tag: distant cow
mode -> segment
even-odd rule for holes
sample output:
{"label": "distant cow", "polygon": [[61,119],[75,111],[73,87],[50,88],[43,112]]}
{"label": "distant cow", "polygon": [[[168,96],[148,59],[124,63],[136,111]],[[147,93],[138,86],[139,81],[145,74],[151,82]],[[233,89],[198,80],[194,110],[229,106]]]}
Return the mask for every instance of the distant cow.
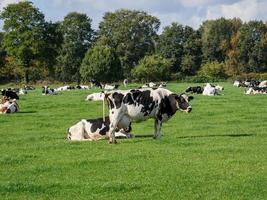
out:
{"label": "distant cow", "polygon": [[91,88],[87,85],[77,85],[76,88],[79,89],[89,89]]}
{"label": "distant cow", "polygon": [[249,89],[244,93],[249,95],[254,94],[252,95],[259,94],[267,94],[267,87],[249,87],[251,88],[247,88]]}
{"label": "distant cow", "polygon": [[157,87],[157,84],[153,83],[154,82],[150,82],[145,84],[141,87],[144,88],[153,88]]}
{"label": "distant cow", "polygon": [[219,91],[222,91],[224,88],[222,86],[216,85],[216,86],[209,83],[207,83],[206,86],[205,86],[202,94],[206,96],[212,96],[219,95]]}
{"label": "distant cow", "polygon": [[267,80],[263,80],[265,81],[260,82],[258,86],[259,87],[267,87]]}
{"label": "distant cow", "polygon": [[88,95],[86,99],[86,100],[91,101],[103,101],[105,96],[106,95],[102,92],[98,93],[93,93]]}
{"label": "distant cow", "polygon": [[19,110],[19,105],[17,103],[16,99],[14,99],[10,100],[9,98],[5,97],[4,97],[1,102],[0,105],[0,114],[11,113],[18,112]]}
{"label": "distant cow", "polygon": [[53,89],[48,86],[43,86],[42,89],[43,87],[42,94],[45,95],[53,95],[57,94],[55,90],[56,89]]}
{"label": "distant cow", "polygon": [[112,85],[105,84],[103,88],[105,90],[111,90],[118,89],[119,85],[118,84]]}
{"label": "distant cow", "polygon": [[[108,115],[103,122],[103,118],[85,120],[85,119],[82,120],[71,127],[68,130],[67,138],[70,140],[79,141],[95,141],[101,139],[105,139],[109,138],[110,121]],[[118,127],[115,132],[115,137],[130,138],[134,136],[130,133],[131,129],[131,124],[130,120],[127,121],[121,121],[118,123]]]}
{"label": "distant cow", "polygon": [[123,83],[125,88],[126,86],[127,88],[127,86],[129,83],[128,79],[124,79]]}
{"label": "distant cow", "polygon": [[203,93],[204,88],[200,86],[194,86],[192,87],[188,87],[185,91],[186,93],[190,93],[201,94]]}
{"label": "distant cow", "polygon": [[178,95],[168,90],[163,88],[159,88],[155,89],[145,88],[147,89],[134,89],[126,91],[115,91],[109,92],[105,94],[105,99],[107,100],[109,109],[110,124],[109,143],[116,143],[115,136],[115,131],[120,121],[125,119],[129,119],[135,121],[140,121],[145,120],[149,118],[154,118],[155,120],[154,138],[160,138],[161,136],[160,130],[163,122],[171,118],[176,112],[178,110],[189,112],[193,109],[191,107],[188,102],[194,97],[189,97],[184,94],[182,95]]}
{"label": "distant cow", "polygon": [[100,82],[94,79],[93,79],[89,82],[91,82],[91,88],[96,87],[98,87],[102,89],[103,86],[102,85]]}
{"label": "distant cow", "polygon": [[7,90],[5,89],[1,91],[2,96],[5,97],[9,98],[10,99],[14,99],[19,100],[19,97],[16,92],[15,92],[11,90]]}

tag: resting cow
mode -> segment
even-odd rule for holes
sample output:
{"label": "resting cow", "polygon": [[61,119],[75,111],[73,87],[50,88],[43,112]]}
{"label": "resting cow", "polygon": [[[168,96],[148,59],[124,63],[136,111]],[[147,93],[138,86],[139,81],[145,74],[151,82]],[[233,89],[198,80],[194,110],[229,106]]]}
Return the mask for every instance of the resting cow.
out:
{"label": "resting cow", "polygon": [[2,96],[6,97],[10,99],[14,99],[19,100],[19,97],[15,91],[9,90],[4,89],[4,90],[1,91]]}
{"label": "resting cow", "polygon": [[160,138],[161,136],[160,130],[163,122],[168,120],[175,114],[178,109],[183,111],[190,112],[192,109],[189,104],[189,100],[193,99],[193,97],[189,97],[184,94],[180,95],[175,94],[168,90],[163,88],[153,89],[148,88],[146,89],[135,89],[127,91],[115,91],[104,94],[108,103],[109,111],[109,115],[111,123],[110,125],[109,142],[114,143],[116,142],[115,137],[115,131],[117,127],[119,122],[126,119],[138,121],[145,120],[149,118],[155,118],[155,125],[154,138]]}
{"label": "resting cow", "polygon": [[8,113],[12,113],[17,112],[19,111],[19,107],[16,101],[16,99],[14,99],[10,100],[9,98],[5,97],[2,100],[1,104],[0,102],[0,114]]}
{"label": "resting cow", "polygon": [[[104,122],[102,118],[96,119],[92,119],[86,120],[84,119],[74,125],[68,129],[68,132],[67,137],[69,140],[80,141],[96,141],[96,140],[109,138],[108,134],[109,132],[110,126],[110,122],[109,117],[105,117],[105,121]],[[125,120],[127,121],[121,121],[119,122],[117,130],[115,132],[115,137],[132,138],[133,136],[134,135],[130,134],[131,128],[131,124],[130,120]]]}
{"label": "resting cow", "polygon": [[192,87],[188,87],[185,91],[186,93],[190,93],[188,92],[198,94],[202,94],[204,89],[202,88],[204,87],[198,86],[194,86]]}

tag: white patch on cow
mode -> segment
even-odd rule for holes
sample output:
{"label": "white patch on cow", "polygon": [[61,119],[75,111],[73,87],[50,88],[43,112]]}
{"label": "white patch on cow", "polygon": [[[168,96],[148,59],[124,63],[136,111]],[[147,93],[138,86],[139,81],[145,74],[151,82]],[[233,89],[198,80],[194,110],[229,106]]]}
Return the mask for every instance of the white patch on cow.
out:
{"label": "white patch on cow", "polygon": [[265,80],[261,82],[260,83],[258,87],[267,87],[267,80]]}
{"label": "white patch on cow", "polygon": [[88,101],[103,101],[105,96],[106,95],[102,92],[98,93],[93,93],[88,95],[86,99]]}

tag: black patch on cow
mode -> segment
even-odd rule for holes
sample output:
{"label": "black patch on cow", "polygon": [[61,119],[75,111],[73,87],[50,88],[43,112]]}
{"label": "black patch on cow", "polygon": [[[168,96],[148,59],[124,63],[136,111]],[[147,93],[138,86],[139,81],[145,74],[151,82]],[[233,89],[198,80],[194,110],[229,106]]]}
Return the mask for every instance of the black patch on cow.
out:
{"label": "black patch on cow", "polygon": [[[106,118],[105,116],[105,120],[103,123],[103,118],[94,119],[90,119],[86,120],[87,122],[92,124],[91,127],[90,131],[93,133],[95,133],[97,129],[101,129],[99,133],[102,135],[106,135],[106,134],[109,130],[110,121],[108,115]],[[104,128],[101,127],[104,125]]]}
{"label": "black patch on cow", "polygon": [[170,94],[169,96],[165,96],[161,101],[160,106],[160,111],[158,117],[159,120],[162,120],[162,116],[159,115],[167,114],[168,117],[170,117],[176,113],[177,110],[176,101],[177,103],[176,98],[178,98],[178,95],[174,94]]}
{"label": "black patch on cow", "polygon": [[204,89],[203,87],[199,86],[193,86],[195,87],[190,87],[185,90],[185,92],[189,93],[190,92],[191,93],[202,94]]}
{"label": "black patch on cow", "polygon": [[121,105],[124,95],[120,93],[116,92],[115,91],[112,95],[112,96],[114,100],[115,105],[117,109],[121,107]]}
{"label": "black patch on cow", "polygon": [[16,93],[16,92],[9,90],[4,90],[1,92],[2,96],[3,96],[7,97],[11,99],[15,99],[19,100],[19,97]]}

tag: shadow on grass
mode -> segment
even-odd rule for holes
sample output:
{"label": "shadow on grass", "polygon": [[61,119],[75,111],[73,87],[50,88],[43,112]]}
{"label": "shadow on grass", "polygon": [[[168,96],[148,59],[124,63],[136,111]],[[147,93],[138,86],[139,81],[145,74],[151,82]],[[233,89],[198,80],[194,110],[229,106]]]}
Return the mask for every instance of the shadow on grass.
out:
{"label": "shadow on grass", "polygon": [[224,134],[222,135],[207,135],[191,136],[183,136],[177,137],[181,139],[192,138],[198,138],[213,137],[246,137],[256,135],[254,134]]}
{"label": "shadow on grass", "polygon": [[37,111],[19,111],[18,114],[26,114],[33,113],[37,113]]}

